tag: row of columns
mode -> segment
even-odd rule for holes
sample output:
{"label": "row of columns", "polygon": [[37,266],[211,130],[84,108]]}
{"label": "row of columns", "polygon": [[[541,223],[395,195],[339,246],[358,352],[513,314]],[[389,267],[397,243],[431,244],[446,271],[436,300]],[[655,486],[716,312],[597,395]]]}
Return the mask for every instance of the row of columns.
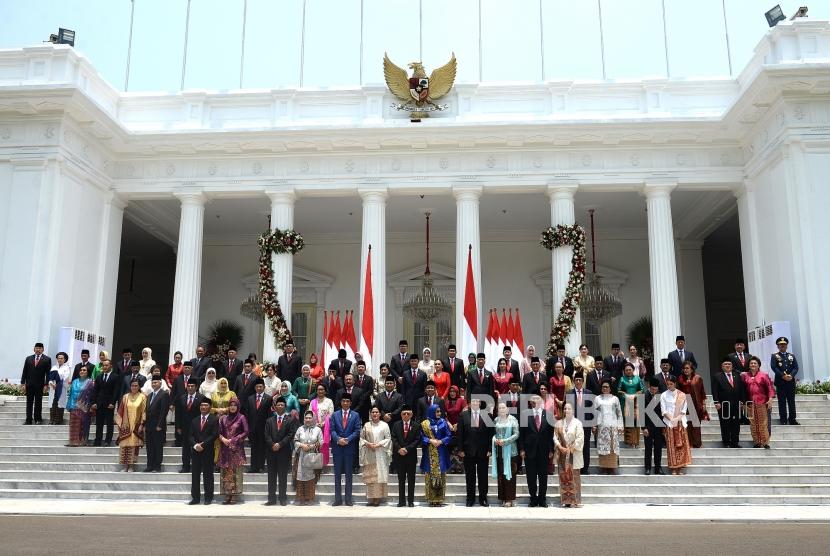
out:
{"label": "row of columns", "polygon": [[[680,332],[679,297],[670,196],[676,184],[672,182],[649,182],[643,187],[648,213],[650,284],[655,353],[667,353],[674,348],[674,336]],[[175,194],[181,203],[181,213],[174,294],[170,349],[181,351],[190,358],[198,341],[198,332],[205,197],[199,192]],[[385,215],[388,192],[384,187],[358,189],[363,202],[363,224],[361,241],[360,304],[362,309],[368,247],[372,245],[372,276],[374,303],[374,361],[379,362],[386,359],[386,235]],[[473,279],[476,287],[479,343],[483,345],[480,228],[479,205],[483,188],[479,185],[453,186],[452,193],[456,201],[456,331],[462,330],[468,247],[472,246]],[[573,183],[555,183],[548,186],[552,225],[575,223],[574,196],[579,186]],[[291,327],[293,258],[289,253],[273,256],[274,282],[287,323]],[[553,311],[557,311],[564,297],[571,268],[572,247],[561,247],[553,250],[551,255]],[[266,192],[271,202],[271,228],[293,228],[296,194],[292,188]],[[280,353],[275,349],[270,327],[266,325],[262,359],[276,360]],[[575,354],[581,341],[581,324],[578,316],[566,346],[568,353]]]}

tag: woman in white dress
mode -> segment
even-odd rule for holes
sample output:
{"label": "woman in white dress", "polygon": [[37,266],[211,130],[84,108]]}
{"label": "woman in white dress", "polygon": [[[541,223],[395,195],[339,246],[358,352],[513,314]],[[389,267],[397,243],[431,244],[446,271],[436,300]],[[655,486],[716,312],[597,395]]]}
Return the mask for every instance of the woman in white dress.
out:
{"label": "woman in white dress", "polygon": [[152,373],[152,368],[157,364],[152,358],[152,350],[148,347],[144,347],[142,350],[142,358],[139,362],[140,370],[139,372],[146,378],[148,383],[149,383]]}
{"label": "woman in white dress", "polygon": [[685,474],[685,467],[692,463],[691,449],[687,432],[687,416],[688,406],[687,397],[685,393],[676,388],[676,378],[671,374],[666,381],[667,390],[660,395],[660,410],[665,426],[663,430],[667,455],[668,465],[673,475]]}
{"label": "woman in white dress", "polygon": [[211,400],[212,395],[217,391],[218,386],[218,382],[216,378],[216,371],[214,367],[209,367],[206,373],[205,379],[200,386],[199,390],[200,394],[201,394]]}
{"label": "woman in white dress", "polygon": [[265,384],[265,388],[264,393],[273,397],[278,397],[282,380],[276,375],[276,367],[270,363],[266,368],[265,372],[265,376],[262,377]]}
{"label": "woman in white dress", "polygon": [[602,394],[595,399],[597,423],[593,430],[597,443],[597,448],[600,472],[606,474],[614,475],[618,466],[618,457],[620,452],[619,441],[619,436],[623,431],[623,415],[618,397],[611,394],[611,383],[607,380],[602,383],[601,390]]}
{"label": "woman in white dress", "polygon": [[297,429],[294,438],[294,455],[296,463],[296,500],[299,505],[310,505],[314,502],[316,487],[321,471],[311,466],[307,455],[316,452],[321,449],[322,441],[322,433],[320,428],[314,424],[315,418],[313,412],[310,410],[305,412],[302,426]]}
{"label": "woman in white dress", "polygon": [[169,393],[170,390],[166,382],[163,378],[161,367],[157,365],[153,365],[150,370],[150,376],[141,389],[141,391],[148,399],[152,391],[152,386],[151,381],[153,375],[158,375],[161,380],[161,387],[160,389]]}
{"label": "woman in white dress", "polygon": [[635,376],[639,376],[641,380],[647,383],[646,376],[648,374],[646,365],[644,360],[639,356],[637,347],[633,344],[629,346],[629,356],[626,360],[633,365],[635,370]]}
{"label": "woman in white dress", "polygon": [[582,372],[584,377],[588,377],[590,372],[594,370],[595,366],[595,359],[589,354],[589,350],[586,344],[579,345],[579,356],[573,358],[574,373]]}
{"label": "woman in white dress", "polygon": [[428,347],[424,347],[422,354],[423,356],[421,360],[418,365],[418,369],[422,371],[427,374],[428,380],[432,380],[434,373],[435,373],[434,362],[431,357],[431,349]]}
{"label": "woman in white dress", "polygon": [[564,419],[557,422],[554,431],[555,454],[557,463],[559,480],[560,500],[562,507],[581,507],[581,484],[580,471],[584,463],[583,457],[584,435],[583,425],[580,420],[574,418],[573,406],[567,402],[564,407]]}
{"label": "woman in white dress", "polygon": [[387,497],[388,473],[391,457],[391,434],[387,423],[380,419],[380,411],[378,407],[373,407],[370,413],[370,421],[365,424],[361,432],[359,449],[360,463],[363,467],[362,471],[367,490],[368,506],[378,506]]}
{"label": "woman in white dress", "polygon": [[64,352],[59,352],[56,356],[56,362],[52,367],[48,376],[48,385],[49,391],[48,406],[50,410],[50,425],[62,425],[64,422],[64,413],[67,401],[67,396],[71,383],[72,370],[68,363],[68,355]]}

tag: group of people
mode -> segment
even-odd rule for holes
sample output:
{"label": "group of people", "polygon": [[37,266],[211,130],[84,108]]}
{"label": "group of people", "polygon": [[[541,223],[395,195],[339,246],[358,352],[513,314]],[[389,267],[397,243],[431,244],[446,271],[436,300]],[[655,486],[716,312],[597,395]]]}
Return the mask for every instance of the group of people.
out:
{"label": "group of people", "polygon": [[[532,507],[545,507],[549,473],[557,472],[562,506],[581,506],[581,475],[590,473],[591,438],[596,446],[599,473],[616,473],[622,443],[635,448],[645,441],[644,473],[662,474],[662,452],[665,447],[670,472],[681,475],[692,460],[691,448],[701,447],[700,422],[708,419],[704,382],[696,373],[697,362],[680,335],[675,349],[660,361],[658,372],[652,373],[633,345],[625,358],[616,343],[607,358],[593,358],[584,344],[575,358],[567,357],[563,345],[544,362],[529,345],[526,360],[516,362],[508,345],[491,373],[483,353],[471,354],[465,363],[450,344],[447,360],[433,359],[427,347],[421,356],[408,353],[408,342],[401,340],[398,353],[379,367],[379,378],[372,377],[358,353],[352,362],[342,350],[324,371],[315,358],[305,365],[289,340],[276,365],[262,366],[253,354],[242,361],[233,348],[221,362],[207,356],[200,345],[193,360],[184,361],[179,351],[164,373],[147,347],[137,362],[128,347],[115,365],[104,351],[93,366],[85,349],[73,371],[64,352],[56,354],[54,366],[39,342],[24,363],[22,379],[27,398],[27,424],[40,424],[42,398],[49,393],[50,423],[62,424],[64,409],[69,410],[69,446],[111,445],[115,431],[120,461],[126,472],[134,471],[141,446],[147,446],[147,472],[160,472],[169,418],[174,423],[174,445],[181,448],[181,473],[192,473],[191,504],[213,502],[214,472],[220,472],[220,492],[226,504],[235,504],[243,491],[243,471],[268,473],[268,505],[287,504],[287,481],[291,474],[298,504],[313,503],[320,474],[333,458],[335,488],[333,505],[353,505],[352,477],[361,467],[369,505],[378,506],[386,500],[389,475],[398,474],[398,506],[414,506],[415,478],[418,465],[424,476],[425,497],[431,506],[445,503],[447,473],[465,473],[467,506],[488,504],[489,479],[496,481],[498,501],[508,508],[515,504],[517,474],[525,474]],[[769,448],[771,399],[778,396],[781,423],[796,424],[794,393],[798,364],[784,337],[778,339],[779,352],[770,358],[775,385],[761,369],[761,360],[747,353],[745,340],[739,340],[710,382],[725,447],[738,447],[741,423],[749,421],[754,446]],[[93,417],[96,425],[95,440],[87,439]],[[250,464],[244,448],[250,444]]]}

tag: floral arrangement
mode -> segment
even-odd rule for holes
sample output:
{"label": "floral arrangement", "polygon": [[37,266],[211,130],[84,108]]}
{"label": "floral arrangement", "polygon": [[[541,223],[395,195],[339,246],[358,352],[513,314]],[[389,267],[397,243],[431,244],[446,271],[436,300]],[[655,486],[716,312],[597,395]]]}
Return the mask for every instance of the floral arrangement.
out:
{"label": "floral arrangement", "polygon": [[299,233],[291,229],[284,230],[274,229],[261,235],[258,240],[260,252],[259,265],[259,291],[263,313],[269,324],[274,340],[276,349],[281,350],[286,342],[292,339],[291,333],[287,326],[286,320],[279,303],[275,289],[272,262],[272,254],[296,254],[304,248],[304,239]]}
{"label": "floral arrangement", "polygon": [[564,297],[552,327],[547,345],[546,353],[549,358],[556,354],[556,346],[565,342],[574,326],[586,278],[586,235],[584,229],[578,225],[560,225],[550,227],[542,232],[540,244],[548,250],[552,250],[558,247],[573,246],[573,253],[571,261],[572,266]]}

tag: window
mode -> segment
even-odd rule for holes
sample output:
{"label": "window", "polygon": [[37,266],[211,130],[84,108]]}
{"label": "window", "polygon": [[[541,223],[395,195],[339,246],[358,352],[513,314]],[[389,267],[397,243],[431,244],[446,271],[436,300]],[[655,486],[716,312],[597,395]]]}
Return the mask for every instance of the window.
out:
{"label": "window", "polygon": [[593,357],[600,357],[602,353],[602,341],[600,328],[597,324],[585,321],[583,325],[583,342],[588,346],[589,352]]}
{"label": "window", "polygon": [[410,342],[412,349],[412,353],[416,353],[420,358],[425,347],[430,347],[433,359],[445,359],[447,356],[447,346],[454,341],[454,335],[453,330],[454,324],[452,315],[427,325],[426,323],[415,321],[410,317],[405,317],[405,336]]}
{"label": "window", "polygon": [[312,304],[297,304],[292,308],[291,331],[296,350],[300,357],[306,362],[309,355],[317,349],[316,338],[316,307]]}

